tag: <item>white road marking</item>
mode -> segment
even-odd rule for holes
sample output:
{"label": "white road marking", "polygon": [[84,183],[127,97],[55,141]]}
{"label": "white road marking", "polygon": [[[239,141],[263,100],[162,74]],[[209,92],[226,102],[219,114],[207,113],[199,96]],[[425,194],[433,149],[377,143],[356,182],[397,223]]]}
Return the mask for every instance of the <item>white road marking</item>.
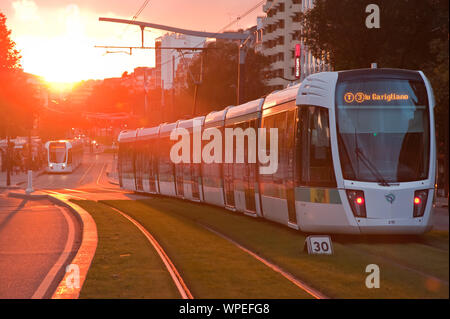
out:
{"label": "white road marking", "polygon": [[88,192],[78,190],[74,189],[64,188],[64,190],[67,190],[71,192],[76,192],[84,194],[87,194]]}
{"label": "white road marking", "polygon": [[68,234],[66,244],[61,254],[56,262],[50,270],[35,292],[31,298],[34,299],[42,299],[50,286],[54,280],[57,274],[60,270],[65,264],[72,251],[70,250],[73,246],[75,237],[75,228],[73,224],[72,220],[66,210],[59,206],[55,206],[63,213],[68,226]]}
{"label": "white road marking", "polygon": [[81,184],[81,181],[86,177],[88,173],[96,163],[96,161],[94,161],[85,172],[78,182],[78,184]]}

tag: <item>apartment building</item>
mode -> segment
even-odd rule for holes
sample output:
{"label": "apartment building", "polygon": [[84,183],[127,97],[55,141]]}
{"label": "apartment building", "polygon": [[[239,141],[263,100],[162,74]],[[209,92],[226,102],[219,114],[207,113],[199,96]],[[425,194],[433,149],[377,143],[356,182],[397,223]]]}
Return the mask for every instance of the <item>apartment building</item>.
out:
{"label": "apartment building", "polygon": [[267,14],[262,20],[263,26],[262,53],[270,58],[271,65],[267,85],[274,89],[281,89],[291,82],[296,81],[295,76],[295,46],[300,43],[301,49],[300,65],[301,65],[300,81],[310,74],[331,69],[321,59],[313,56],[301,39],[300,14],[313,7],[314,0],[268,0],[263,7],[263,11]]}
{"label": "apartment building", "polygon": [[[179,63],[183,63],[180,53],[176,50],[161,49],[161,48],[174,47],[187,47],[185,48],[194,47],[202,48],[207,38],[205,38],[173,33],[168,33],[161,37],[157,38],[155,42],[156,52],[155,54],[156,80],[161,88],[166,89],[172,89],[174,80]],[[195,53],[195,51],[191,51],[184,51],[184,59],[191,59]]]}

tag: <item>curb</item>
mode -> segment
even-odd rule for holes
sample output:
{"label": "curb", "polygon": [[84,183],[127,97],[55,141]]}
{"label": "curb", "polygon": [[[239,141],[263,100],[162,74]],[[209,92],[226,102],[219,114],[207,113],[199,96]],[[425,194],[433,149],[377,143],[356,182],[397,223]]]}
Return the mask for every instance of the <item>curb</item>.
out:
{"label": "curb", "polygon": [[13,190],[20,189],[20,185],[19,187],[16,183],[15,185],[9,186],[0,186],[0,190]]}
{"label": "curb", "polygon": [[[8,189],[13,190],[17,189],[21,189],[21,186],[19,186],[27,183],[27,180],[23,181],[21,181],[14,184],[15,185],[7,186],[0,186],[0,190]],[[36,173],[36,176],[33,176],[33,178],[42,176],[43,175],[46,173],[44,168],[42,170],[34,172]]]}
{"label": "curb", "polygon": [[119,182],[112,178],[110,176],[111,173],[110,172],[106,172],[106,175],[109,183],[115,185],[119,185]]}
{"label": "curb", "polygon": [[[31,194],[11,192],[7,196],[12,197],[33,200],[47,199],[58,205],[66,207],[81,221],[82,227],[82,236],[81,243],[76,254],[69,264],[78,266],[78,269],[73,271],[68,271],[68,266],[62,280],[61,280],[51,298],[52,299],[78,299],[96,250],[98,241],[97,228],[95,222],[89,213],[76,204],[70,202],[66,196],[49,194],[38,192],[38,194]],[[77,282],[72,282],[75,276],[78,276],[79,280],[79,286],[76,285]]]}

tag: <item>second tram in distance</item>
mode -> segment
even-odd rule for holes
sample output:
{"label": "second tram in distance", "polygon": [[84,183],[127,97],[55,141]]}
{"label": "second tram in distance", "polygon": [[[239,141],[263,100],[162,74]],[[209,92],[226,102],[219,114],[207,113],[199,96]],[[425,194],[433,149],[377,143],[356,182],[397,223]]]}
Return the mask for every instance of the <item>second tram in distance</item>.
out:
{"label": "second tram in distance", "polygon": [[421,234],[431,229],[431,210],[434,191],[436,154],[434,118],[434,99],[430,83],[421,71],[376,68],[311,74],[301,83],[242,105],[234,106],[195,119],[202,124],[202,132],[216,127],[223,133],[225,128],[278,128],[278,169],[274,174],[264,175],[259,172],[260,163],[249,163],[246,153],[244,163],[191,163],[186,163],[174,164],[169,157],[171,146],[178,141],[169,140],[170,132],[177,127],[182,127],[192,132],[194,119],[165,123],[156,127],[124,131],[119,136],[119,181],[122,188],[138,192],[159,194],[212,204],[253,216],[268,219],[305,232],[369,234],[383,233],[398,234]]}
{"label": "second tram in distance", "polygon": [[83,155],[83,143],[77,139],[67,140],[50,141],[46,142],[45,147],[47,155],[47,163],[46,172],[53,173],[71,173],[81,164]]}

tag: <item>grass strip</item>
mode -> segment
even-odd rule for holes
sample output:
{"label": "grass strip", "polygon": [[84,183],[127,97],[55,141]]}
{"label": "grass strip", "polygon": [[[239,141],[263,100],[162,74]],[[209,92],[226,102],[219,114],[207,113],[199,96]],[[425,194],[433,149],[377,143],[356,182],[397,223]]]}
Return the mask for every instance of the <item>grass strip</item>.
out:
{"label": "grass strip", "polygon": [[72,201],[90,213],[97,225],[98,241],[96,252],[79,298],[181,298],[179,293],[169,274],[157,253],[145,237],[133,224],[104,204],[86,200],[74,200]]}
{"label": "grass strip", "polygon": [[311,296],[296,286],[281,275],[275,272],[228,241],[207,230],[196,223],[178,215],[166,214],[165,210],[156,209],[138,201],[103,201],[128,214],[144,226],[155,237],[174,263],[195,298],[313,298]]}
{"label": "grass strip", "polygon": [[[221,208],[157,196],[141,201],[147,205],[149,211],[157,210],[172,216],[183,216],[193,221],[197,220],[236,240],[244,246],[270,260],[331,297],[340,298],[448,298],[448,286],[415,272],[408,271],[389,262],[384,258],[359,252],[351,247],[348,242],[334,241],[334,256],[312,256],[303,252],[304,234],[290,229],[284,226],[261,219],[256,219],[237,213],[231,213]],[[437,274],[442,277],[442,269],[448,269],[448,251],[446,259],[442,259],[442,251],[426,246],[414,253],[414,247],[407,249],[404,258],[410,256],[408,260],[411,267],[417,266],[417,261],[421,259],[420,254],[429,249],[426,255],[422,257],[422,266],[430,258],[439,263],[436,270]],[[376,264],[380,267],[381,279],[381,287],[377,289],[368,289],[364,283],[368,274],[364,271],[369,264]],[[446,236],[432,239],[443,245]],[[348,238],[358,241],[358,236],[349,236]],[[377,248],[378,242],[369,246]],[[131,205],[124,202],[123,206]],[[399,244],[398,249],[405,245]],[[390,248],[381,247],[385,250]],[[398,256],[395,252],[391,254]]]}

